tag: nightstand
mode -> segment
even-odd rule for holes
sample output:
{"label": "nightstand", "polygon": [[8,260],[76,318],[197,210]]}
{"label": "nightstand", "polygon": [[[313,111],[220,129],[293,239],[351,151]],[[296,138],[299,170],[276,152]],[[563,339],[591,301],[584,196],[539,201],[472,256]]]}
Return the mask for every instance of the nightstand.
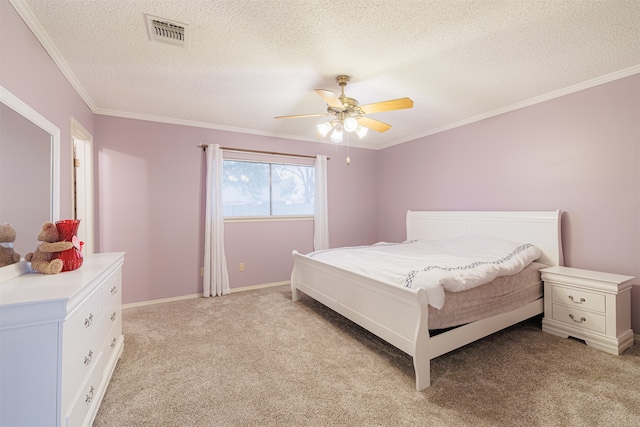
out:
{"label": "nightstand", "polygon": [[551,334],[565,338],[570,336],[584,340],[588,345],[610,353],[618,355],[633,345],[634,334],[631,328],[631,307],[630,302],[631,282],[635,277],[557,266],[540,270],[544,286],[544,317],[542,321],[542,330]]}

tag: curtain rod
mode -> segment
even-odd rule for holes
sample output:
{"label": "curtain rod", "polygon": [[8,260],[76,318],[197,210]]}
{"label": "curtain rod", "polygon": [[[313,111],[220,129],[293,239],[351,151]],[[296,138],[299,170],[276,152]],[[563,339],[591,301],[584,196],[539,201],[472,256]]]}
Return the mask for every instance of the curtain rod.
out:
{"label": "curtain rod", "polygon": [[[304,158],[308,158],[315,159],[317,156],[307,155],[302,155],[287,153],[266,151],[246,149],[233,148],[227,147],[221,147],[221,150],[230,151],[251,153],[271,155],[287,156],[292,157]],[[207,145],[198,145],[199,148],[206,149]],[[326,160],[331,160],[328,156]]]}

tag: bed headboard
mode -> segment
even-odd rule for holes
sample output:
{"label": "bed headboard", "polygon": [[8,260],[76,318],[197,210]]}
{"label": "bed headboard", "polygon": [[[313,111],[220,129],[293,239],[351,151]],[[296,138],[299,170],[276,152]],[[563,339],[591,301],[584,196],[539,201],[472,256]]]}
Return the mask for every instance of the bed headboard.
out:
{"label": "bed headboard", "polygon": [[423,239],[430,240],[445,239],[468,235],[473,236],[481,236],[534,244],[540,248],[542,252],[539,262],[554,266],[563,266],[563,257],[561,237],[561,210],[554,211],[408,211],[406,219],[407,240]]}

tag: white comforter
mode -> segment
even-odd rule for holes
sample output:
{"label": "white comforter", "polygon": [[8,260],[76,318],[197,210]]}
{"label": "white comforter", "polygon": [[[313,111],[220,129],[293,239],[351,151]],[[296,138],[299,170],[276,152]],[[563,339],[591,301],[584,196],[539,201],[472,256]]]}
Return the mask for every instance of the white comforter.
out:
{"label": "white comforter", "polygon": [[429,304],[438,309],[444,307],[445,291],[457,292],[467,290],[489,282],[497,277],[516,274],[529,264],[540,257],[541,251],[535,245],[488,238],[467,236],[449,240],[427,241],[418,240],[399,243],[390,243],[382,242],[369,246],[338,248],[313,252],[307,255],[323,262],[330,264],[392,284],[413,288],[424,288],[427,292]]}

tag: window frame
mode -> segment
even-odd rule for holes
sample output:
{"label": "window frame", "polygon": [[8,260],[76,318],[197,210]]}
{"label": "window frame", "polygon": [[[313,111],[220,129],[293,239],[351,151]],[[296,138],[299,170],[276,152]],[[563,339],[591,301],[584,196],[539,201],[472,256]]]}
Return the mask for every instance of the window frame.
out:
{"label": "window frame", "polygon": [[[251,156],[247,158],[244,156],[223,156],[223,171],[226,160],[227,161],[269,164],[269,211],[273,211],[273,172],[272,165],[298,166],[307,167],[314,169],[314,182],[313,191],[315,200],[315,159],[309,159],[311,162],[295,161],[273,160],[256,159]],[[291,215],[267,215],[245,216],[229,216],[223,215],[224,222],[258,222],[281,221],[304,220],[313,220],[315,215],[313,212],[309,214]],[[224,196],[223,198],[223,212],[224,210]]]}

